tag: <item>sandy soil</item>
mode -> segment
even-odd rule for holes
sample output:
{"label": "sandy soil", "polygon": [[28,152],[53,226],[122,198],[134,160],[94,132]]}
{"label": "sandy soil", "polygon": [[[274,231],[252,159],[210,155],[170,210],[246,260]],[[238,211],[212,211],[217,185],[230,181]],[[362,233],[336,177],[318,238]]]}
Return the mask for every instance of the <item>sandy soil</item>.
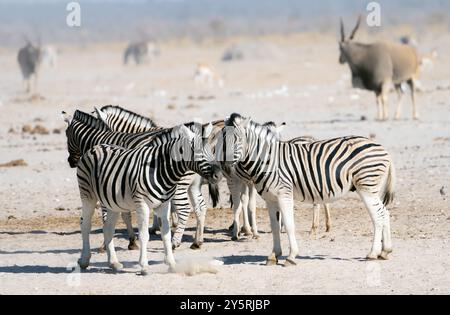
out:
{"label": "sandy soil", "polygon": [[[0,168],[0,293],[43,294],[55,293],[84,294],[112,293],[163,294],[292,294],[307,293],[450,294],[449,258],[450,216],[449,209],[450,179],[450,57],[444,53],[449,51],[449,38],[435,34],[425,35],[420,47],[424,52],[437,48],[441,55],[432,69],[425,69],[421,78],[424,91],[418,97],[421,120],[412,122],[409,98],[404,100],[403,120],[380,123],[374,120],[376,111],[374,94],[351,89],[348,66],[339,66],[336,38],[311,34],[286,37],[265,37],[260,42],[275,45],[281,53],[263,58],[226,63],[220,62],[221,54],[230,43],[207,42],[200,45],[184,42],[162,44],[160,58],[148,65],[124,67],[121,63],[121,44],[74,47],[64,46],[56,68],[43,67],[39,83],[39,97],[23,95],[15,51],[3,50],[0,54],[0,164],[22,159],[17,166],[5,165]],[[357,195],[351,194],[334,204],[332,210],[333,227],[331,233],[324,233],[323,224],[317,240],[308,236],[313,208],[306,204],[296,204],[296,223],[300,254],[294,267],[264,266],[265,256],[270,252],[272,239],[264,201],[258,199],[261,239],[255,240],[246,238],[233,243],[226,229],[231,221],[227,192],[223,182],[220,208],[208,210],[206,242],[200,251],[189,250],[195,221],[191,218],[184,243],[174,254],[180,265],[213,259],[224,263],[216,267],[217,273],[204,273],[191,276],[181,273],[170,274],[163,263],[162,244],[158,236],[149,243],[150,276],[136,276],[138,252],[126,250],[122,221],[118,227],[116,242],[119,258],[125,264],[126,272],[114,275],[108,271],[105,254],[94,253],[89,271],[80,273],[71,270],[80,254],[81,238],[79,227],[80,204],[74,169],[68,167],[64,124],[59,114],[61,110],[72,111],[77,108],[87,111],[104,104],[118,104],[153,118],[162,125],[171,125],[200,118],[204,121],[222,118],[236,111],[260,121],[287,122],[284,138],[303,135],[325,138],[354,134],[374,137],[392,153],[397,171],[397,197],[391,208],[394,252],[390,261],[367,262],[363,259],[370,248],[372,229],[370,219]],[[194,63],[202,60],[213,65],[225,80],[225,88],[197,87],[193,82]],[[92,237],[94,248],[102,242],[101,225],[97,216]],[[391,117],[394,111],[395,95],[391,94]],[[286,235],[282,235],[284,252],[288,251]],[[33,131],[36,125],[45,126],[49,134],[42,130]]]}

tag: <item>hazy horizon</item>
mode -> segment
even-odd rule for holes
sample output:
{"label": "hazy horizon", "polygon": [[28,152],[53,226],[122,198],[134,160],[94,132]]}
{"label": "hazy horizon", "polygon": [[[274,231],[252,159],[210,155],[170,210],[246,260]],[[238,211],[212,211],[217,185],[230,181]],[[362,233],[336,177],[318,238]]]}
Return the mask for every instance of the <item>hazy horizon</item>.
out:
{"label": "hazy horizon", "polygon": [[[92,42],[99,41],[132,40],[149,37],[157,39],[164,39],[178,37],[190,37],[194,39],[215,36],[224,37],[239,34],[291,33],[315,30],[329,32],[335,30],[340,16],[347,18],[349,25],[359,13],[366,13],[366,5],[371,1],[351,0],[338,1],[326,0],[312,2],[305,0],[292,1],[250,0],[243,1],[235,0],[80,0],[81,10],[81,28],[71,28],[66,25],[66,5],[71,1],[51,0],[0,0],[0,45],[15,46],[23,43],[23,35],[33,38],[41,37],[46,42]],[[411,24],[415,28],[431,23],[449,24],[450,1],[436,0],[427,1],[411,0],[384,1],[380,1],[383,25]]]}

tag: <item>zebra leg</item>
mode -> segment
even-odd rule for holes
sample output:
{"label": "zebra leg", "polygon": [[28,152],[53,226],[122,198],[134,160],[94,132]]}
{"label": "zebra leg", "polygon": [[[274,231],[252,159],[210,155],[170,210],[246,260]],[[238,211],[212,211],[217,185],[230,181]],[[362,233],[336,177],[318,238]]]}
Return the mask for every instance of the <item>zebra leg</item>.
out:
{"label": "zebra leg", "polygon": [[179,183],[177,186],[176,191],[172,199],[172,206],[175,207],[178,217],[178,224],[174,234],[172,238],[172,250],[180,246],[185,229],[187,221],[191,211],[191,208],[188,197],[188,191],[189,185]]}
{"label": "zebra leg", "polygon": [[153,214],[153,221],[152,226],[149,231],[150,234],[152,235],[156,235],[156,232],[160,230],[160,228],[157,215],[154,212]]}
{"label": "zebra leg", "polygon": [[256,216],[256,193],[257,195],[256,189],[252,183],[249,187],[249,199],[248,208],[250,213],[251,221],[251,225],[253,236],[254,239],[258,239],[260,236],[258,232]]}
{"label": "zebra leg", "polygon": [[148,273],[147,245],[149,240],[149,232],[148,228],[149,222],[149,216],[150,210],[148,206],[145,202],[141,201],[137,206],[137,217],[139,233],[140,249],[139,265],[141,266],[141,275],[147,275]]}
{"label": "zebra leg", "polygon": [[[104,227],[106,220],[107,222],[107,217],[108,209],[101,204],[101,211],[103,227]],[[104,253],[106,251],[106,247],[105,242],[103,242],[102,246],[98,248],[98,252],[100,253]]]}
{"label": "zebra leg", "polygon": [[383,224],[382,239],[382,252],[380,256],[378,257],[387,260],[388,258],[388,254],[392,252],[392,243],[391,239],[390,222],[390,215],[389,210],[386,209],[384,205],[383,205],[385,209],[385,215]]}
{"label": "zebra leg", "polygon": [[115,251],[113,239],[115,228],[119,215],[120,214],[111,210],[108,210],[107,220],[106,221],[103,228],[104,238],[107,254],[109,267],[113,269],[114,272],[120,271],[124,266],[119,262]]}
{"label": "zebra leg", "polygon": [[171,212],[170,210],[171,218],[171,222],[172,220],[171,226],[172,228],[176,228],[178,225],[178,216],[176,212],[175,207],[171,207]]}
{"label": "zebra leg", "polygon": [[193,243],[190,248],[193,249],[199,249],[203,243],[203,236],[204,230],[205,220],[207,209],[207,207],[201,192],[201,178],[199,175],[197,180],[195,180],[193,184],[189,187],[188,191],[191,202],[193,206],[195,215],[196,215],[197,223],[195,238]]}
{"label": "zebra leg", "polygon": [[133,226],[132,225],[132,221],[131,212],[122,212],[121,215],[122,219],[126,225],[129,239],[129,243],[128,248],[130,250],[136,250],[140,248],[137,244],[137,238],[134,232]]}
{"label": "zebra leg", "polygon": [[331,228],[331,220],[330,209],[330,205],[329,203],[325,203],[324,206],[325,210],[326,224],[326,232],[330,232]]}
{"label": "zebra leg", "polygon": [[286,231],[287,232],[290,246],[290,251],[289,255],[286,259],[284,266],[296,265],[295,259],[298,253],[298,247],[295,235],[295,228],[293,208],[294,208],[293,201],[293,196],[278,199],[278,207],[279,207]]}
{"label": "zebra leg", "polygon": [[82,249],[81,258],[77,261],[81,269],[85,269],[89,266],[89,262],[91,257],[90,246],[90,240],[91,222],[92,218],[95,208],[96,202],[91,199],[82,198],[82,212],[81,223],[82,245]]}
{"label": "zebra leg", "polygon": [[314,204],[313,207],[313,215],[312,226],[310,232],[310,237],[314,238],[314,240],[317,236],[317,229],[319,226],[320,208],[320,204]]}
{"label": "zebra leg", "polygon": [[241,195],[242,190],[244,189],[244,185],[242,181],[235,179],[227,180],[228,185],[231,195],[233,207],[233,223],[232,240],[235,241],[239,240],[240,219],[240,215],[242,210]]}
{"label": "zebra leg", "polygon": [[267,258],[266,265],[275,265],[278,263],[278,259],[282,254],[280,239],[280,223],[277,217],[278,208],[276,203],[272,202],[267,202],[272,232],[273,240],[273,249],[271,254]]}
{"label": "zebra leg", "polygon": [[242,233],[247,236],[252,236],[252,234],[248,216],[249,210],[249,188],[250,190],[249,184],[244,184],[243,186],[244,190],[241,194],[241,201],[243,216],[243,226],[241,230]]}
{"label": "zebra leg", "polygon": [[369,259],[377,259],[381,255],[382,249],[382,234],[385,217],[385,208],[379,196],[373,193],[362,191],[358,192],[366,207],[372,220],[374,228],[374,234],[371,251],[369,253],[366,258]]}
{"label": "zebra leg", "polygon": [[169,221],[170,213],[170,201],[164,203],[156,209],[158,216],[161,220],[161,236],[163,243],[164,247],[165,257],[164,262],[169,265],[169,266],[172,271],[175,266],[175,261],[172,250],[171,233]]}

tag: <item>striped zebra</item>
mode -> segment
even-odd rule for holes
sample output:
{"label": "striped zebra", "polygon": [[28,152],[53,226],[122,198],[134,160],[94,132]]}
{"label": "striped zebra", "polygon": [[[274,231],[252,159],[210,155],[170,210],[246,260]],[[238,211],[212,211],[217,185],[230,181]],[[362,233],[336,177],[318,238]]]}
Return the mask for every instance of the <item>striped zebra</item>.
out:
{"label": "striped zebra", "polygon": [[[68,143],[69,156],[68,160],[71,167],[75,167],[81,155],[85,153],[95,145],[100,144],[106,144],[117,145],[128,149],[138,147],[149,144],[159,132],[164,132],[161,128],[142,133],[131,134],[111,131],[109,127],[101,120],[81,111],[77,110],[73,118],[70,122],[66,132]],[[196,194],[192,194],[188,189],[192,182],[201,180],[201,176],[196,176],[195,172],[188,172],[177,185],[177,189],[172,201],[172,206],[174,206],[178,214],[180,223],[172,239],[173,248],[178,247],[181,242],[181,237],[184,231],[179,231],[189,216],[190,211],[189,196],[195,206],[195,210],[199,221],[194,241],[191,248],[199,248],[203,241],[203,231],[205,214],[201,212],[201,207],[197,205],[204,199],[199,190]],[[206,137],[211,132],[212,128],[209,124],[202,126]],[[193,130],[198,128],[200,124],[190,123],[186,125]],[[127,225],[131,225],[131,216]]]}
{"label": "striped zebra", "polygon": [[[191,201],[197,221],[196,238],[194,242],[191,246],[192,250],[200,248],[203,242],[204,223],[207,210],[207,207],[201,191],[201,186],[207,183],[214,208],[218,204],[219,192],[218,185],[209,183],[203,179],[198,174],[192,173],[191,177],[186,176],[179,182],[173,203],[173,208],[177,211],[178,223],[172,238],[172,243],[174,248],[180,246],[182,238],[191,209],[189,199]],[[118,106],[107,105],[99,109],[95,109],[97,115],[111,130],[119,132],[138,133],[155,130],[156,126],[155,121],[130,111]],[[208,142],[211,142],[220,131],[223,126],[223,120],[210,123],[213,128],[210,133]],[[159,229],[159,225],[156,216],[154,216],[153,225],[150,231],[154,233]],[[190,196],[188,201],[185,196]]]}
{"label": "striped zebra", "polygon": [[115,225],[120,212],[130,212],[133,208],[137,212],[140,246],[139,264],[143,275],[148,274],[147,244],[149,240],[148,224],[150,208],[155,208],[162,223],[162,237],[165,254],[165,261],[172,269],[175,265],[175,260],[173,256],[170,236],[169,217],[169,201],[175,193],[178,181],[189,171],[194,171],[211,180],[217,181],[220,177],[210,162],[212,157],[203,148],[202,135],[195,133],[184,125],[170,129],[166,129],[154,136],[152,143],[133,149],[126,149],[122,147],[102,144],[95,146],[81,157],[77,166],[77,175],[82,205],[82,217],[81,228],[83,243],[83,247],[79,264],[82,269],[89,267],[90,255],[90,248],[89,235],[91,228],[91,220],[97,201],[107,206],[108,210],[107,220],[104,227],[104,237],[107,250],[109,266],[115,271],[120,271],[123,267],[117,258],[114,247],[113,238]]}
{"label": "striped zebra", "polygon": [[380,145],[364,137],[350,136],[306,143],[292,143],[280,141],[275,133],[269,129],[237,114],[231,114],[222,133],[223,137],[218,143],[216,151],[217,160],[221,162],[224,172],[234,172],[246,180],[253,181],[258,192],[266,202],[268,207],[273,237],[273,249],[267,260],[268,265],[276,264],[282,252],[280,241],[280,228],[276,213],[280,212],[289,238],[290,252],[284,266],[294,265],[298,250],[295,233],[293,208],[294,199],[311,203],[328,203],[341,198],[350,191],[356,191],[363,201],[371,217],[374,228],[374,236],[371,250],[367,256],[368,259],[387,258],[392,249],[389,212],[385,207],[393,200],[395,173],[390,154]]}
{"label": "striped zebra", "polygon": [[[256,220],[256,195],[257,193],[254,185],[252,181],[246,182],[244,181],[236,174],[225,175],[231,194],[230,199],[234,217],[233,223],[230,225],[229,230],[232,230],[232,240],[236,241],[239,240],[239,234],[242,233],[247,236],[253,236],[256,240],[259,236]],[[319,224],[320,204],[313,204],[313,217],[310,235],[315,237]],[[280,139],[285,123],[278,126],[272,121],[270,121],[263,124],[263,126],[269,128]],[[309,143],[315,141],[315,138],[302,136],[289,140],[288,143]],[[324,205],[326,217],[326,232],[329,232],[331,228],[330,206],[327,202]],[[235,228],[240,226],[239,220],[241,210],[243,213],[243,219],[244,223],[241,229]],[[280,219],[280,229],[283,230],[282,222]],[[235,196],[240,196],[240,198],[236,198]]]}

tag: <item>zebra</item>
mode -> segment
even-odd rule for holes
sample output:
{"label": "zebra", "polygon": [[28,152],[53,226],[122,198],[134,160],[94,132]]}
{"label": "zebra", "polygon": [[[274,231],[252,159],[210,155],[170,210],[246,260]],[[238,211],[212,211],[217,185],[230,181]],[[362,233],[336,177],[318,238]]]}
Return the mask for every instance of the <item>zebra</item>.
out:
{"label": "zebra", "polygon": [[39,66],[41,62],[42,56],[40,44],[36,46],[31,43],[30,41],[26,40],[27,42],[25,46],[20,49],[17,56],[17,60],[19,64],[23,79],[26,85],[26,91],[27,93],[31,92],[31,88],[30,81],[33,76],[34,78],[34,84],[35,90],[37,85],[37,79]]}
{"label": "zebra", "polygon": [[[232,231],[232,241],[238,241],[240,232],[247,236],[251,236],[255,239],[259,239],[259,235],[256,222],[256,197],[257,193],[254,185],[251,181],[247,182],[242,181],[237,174],[225,175],[226,176],[229,189],[231,193],[230,198],[234,216],[234,220],[228,229]],[[313,204],[313,217],[310,235],[314,237],[316,236],[316,232],[319,225],[319,220],[320,204]],[[263,124],[263,126],[272,130],[278,137],[280,139],[282,131],[287,124],[283,123],[278,127],[272,120]],[[331,228],[330,206],[327,202],[324,205],[326,217],[326,232],[329,232]],[[309,143],[315,141],[313,137],[302,136],[287,141],[290,143]],[[240,230],[234,226],[240,227],[239,220],[241,210],[243,212],[244,224]],[[280,219],[280,229],[283,229],[282,221]],[[239,200],[232,197],[236,196],[240,196]]]}
{"label": "zebra", "polygon": [[152,143],[133,149],[126,149],[118,146],[101,144],[93,147],[81,157],[77,165],[77,176],[82,206],[82,216],[81,227],[83,243],[81,257],[78,262],[81,268],[85,269],[89,266],[90,256],[90,248],[89,235],[91,228],[91,220],[97,201],[107,206],[108,210],[107,220],[104,227],[104,236],[109,266],[115,271],[120,271],[123,267],[116,255],[113,242],[114,229],[119,212],[129,212],[132,208],[137,212],[140,244],[140,252],[139,263],[142,275],[148,274],[147,244],[149,240],[148,224],[150,208],[155,208],[162,223],[161,234],[164,246],[165,256],[164,262],[173,270],[176,264],[173,255],[170,236],[169,220],[169,200],[175,194],[177,183],[187,171],[194,171],[214,182],[220,178],[210,162],[211,158],[203,149],[201,134],[196,134],[183,124],[181,126],[165,130],[154,136]]}
{"label": "zebra", "polygon": [[[154,136],[163,131],[163,128],[157,128],[147,132],[142,133],[130,134],[111,131],[109,127],[102,121],[87,113],[77,110],[74,115],[73,119],[65,120],[69,123],[66,131],[69,155],[68,162],[71,167],[75,167],[81,155],[86,152],[93,146],[99,144],[108,144],[117,145],[126,148],[134,148],[152,143]],[[204,203],[201,191],[195,192],[188,192],[188,188],[193,181],[202,178],[198,176],[193,172],[188,172],[177,185],[177,189],[172,202],[172,206],[176,207],[180,223],[179,225],[184,225],[190,212],[190,208],[188,195],[191,197],[198,220],[198,224],[194,242],[190,248],[200,248],[203,241],[204,214],[199,204]],[[181,242],[181,237],[184,231],[179,231],[180,227],[177,225],[177,229],[172,239],[173,247],[178,247]],[[132,232],[131,219],[129,216],[127,226],[131,226],[131,231],[129,229],[130,244],[135,235],[130,233]],[[209,124],[203,127],[206,137],[211,132],[212,128]],[[197,129],[197,124],[190,123],[186,125],[193,129]],[[124,220],[128,218],[124,217]]]}
{"label": "zebra", "polygon": [[290,245],[290,252],[284,264],[285,266],[294,265],[298,250],[295,234],[293,207],[294,199],[311,203],[328,203],[340,198],[350,191],[356,191],[363,201],[372,219],[374,230],[373,245],[366,259],[388,259],[388,254],[392,252],[389,212],[386,207],[393,200],[394,194],[395,170],[389,153],[379,144],[361,136],[349,136],[312,142],[307,144],[283,142],[270,129],[234,113],[227,119],[222,133],[223,137],[217,142],[216,157],[225,173],[234,172],[247,180],[253,181],[258,192],[266,202],[268,207],[273,237],[273,249],[266,262],[267,265],[277,264],[282,252],[280,241],[280,228],[277,216],[278,211],[284,222]]}
{"label": "zebra", "polygon": [[147,59],[153,56],[159,56],[159,50],[154,42],[140,41],[142,42],[138,42],[130,43],[125,50],[123,58],[124,65],[128,65],[128,59],[132,56],[137,66],[138,65],[141,64]]}
{"label": "zebra", "polygon": [[[206,216],[207,208],[205,201],[201,192],[201,185],[208,184],[211,199],[214,207],[216,207],[219,197],[219,192],[218,185],[205,182],[200,175],[192,173],[191,177],[186,176],[178,185],[176,196],[173,201],[173,208],[177,211],[178,221],[172,239],[172,243],[174,249],[180,246],[182,238],[191,209],[188,200],[182,197],[189,195],[189,199],[192,203],[197,220],[196,239],[191,246],[191,249],[199,249],[203,242],[204,221]],[[95,110],[98,117],[113,131],[132,133],[137,133],[151,131],[162,127],[157,127],[156,123],[152,120],[118,106],[107,105]],[[211,122],[213,129],[210,133],[210,138],[214,138],[219,132],[223,126],[223,120]],[[155,233],[159,228],[157,217],[154,215],[153,225],[149,233]],[[214,144],[210,146],[214,149]]]}

